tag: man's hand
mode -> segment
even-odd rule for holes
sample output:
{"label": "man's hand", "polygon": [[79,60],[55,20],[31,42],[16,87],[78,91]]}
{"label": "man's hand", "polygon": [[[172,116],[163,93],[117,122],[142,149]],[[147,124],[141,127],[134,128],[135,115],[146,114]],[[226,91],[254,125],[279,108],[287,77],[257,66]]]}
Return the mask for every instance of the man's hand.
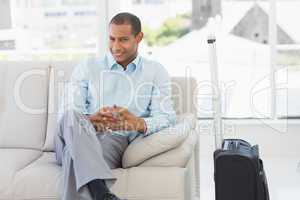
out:
{"label": "man's hand", "polygon": [[89,121],[90,120],[97,132],[100,132],[109,131],[110,128],[109,128],[111,124],[117,123],[119,120],[112,114],[111,107],[103,107],[97,112],[93,114],[88,116]]}
{"label": "man's hand", "polygon": [[113,106],[111,112],[112,110],[112,115],[114,115],[118,119],[115,123],[111,123],[110,125],[110,129],[112,130],[121,131],[135,131],[143,133],[147,132],[146,131],[146,125],[144,119],[140,118],[136,116],[132,113],[126,108],[115,106]]}
{"label": "man's hand", "polygon": [[97,131],[101,131],[101,132],[110,130],[115,131],[135,131],[143,133],[146,131],[146,125],[144,120],[143,119],[136,116],[130,112],[126,108],[115,106],[111,107],[105,107],[101,108],[98,112],[88,117],[93,124]]}

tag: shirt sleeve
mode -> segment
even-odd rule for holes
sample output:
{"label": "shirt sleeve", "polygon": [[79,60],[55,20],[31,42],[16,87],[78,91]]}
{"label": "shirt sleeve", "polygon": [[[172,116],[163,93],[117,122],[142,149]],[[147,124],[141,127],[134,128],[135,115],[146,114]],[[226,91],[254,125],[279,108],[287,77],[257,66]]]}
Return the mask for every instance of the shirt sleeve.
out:
{"label": "shirt sleeve", "polygon": [[174,110],[172,101],[171,96],[171,82],[170,77],[167,71],[162,66],[156,73],[154,78],[152,92],[151,97],[151,101],[148,108],[150,112],[149,117],[144,118],[146,125],[146,131],[144,135],[145,136],[152,134],[170,126],[176,124],[176,114]]}
{"label": "shirt sleeve", "polygon": [[88,114],[88,103],[87,99],[88,95],[88,88],[87,69],[86,62],[81,62],[83,63],[78,64],[74,69],[69,80],[63,83],[62,90],[63,90],[63,94],[58,96],[59,100],[59,114],[58,121],[66,110],[74,110],[80,113],[84,114]]}

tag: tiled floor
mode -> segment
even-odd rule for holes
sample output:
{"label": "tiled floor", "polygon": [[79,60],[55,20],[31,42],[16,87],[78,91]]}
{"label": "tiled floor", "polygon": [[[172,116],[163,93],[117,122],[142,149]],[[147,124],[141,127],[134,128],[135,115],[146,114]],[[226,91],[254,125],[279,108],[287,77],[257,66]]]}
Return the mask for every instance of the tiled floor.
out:
{"label": "tiled floor", "polygon": [[[300,200],[300,156],[298,157],[269,157],[263,158],[269,184],[270,196],[270,200]],[[208,157],[201,157],[200,162],[200,200],[214,200],[214,192],[213,169],[213,162],[212,158]]]}

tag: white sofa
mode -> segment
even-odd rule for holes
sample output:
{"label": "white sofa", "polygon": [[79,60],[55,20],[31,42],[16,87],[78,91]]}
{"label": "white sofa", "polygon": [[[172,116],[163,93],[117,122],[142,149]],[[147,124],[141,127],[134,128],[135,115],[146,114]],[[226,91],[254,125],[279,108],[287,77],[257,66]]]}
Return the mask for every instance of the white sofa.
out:
{"label": "white sofa", "polygon": [[[41,200],[60,199],[62,180],[61,167],[56,164],[53,149],[53,135],[56,123],[57,97],[61,95],[59,88],[60,83],[68,78],[74,64],[70,62],[62,62],[49,64],[40,62],[0,62],[0,156],[1,160],[0,169],[0,200]],[[146,138],[138,138],[130,144],[123,157],[123,168],[113,170],[118,179],[112,190],[121,197],[130,200],[191,200],[198,196],[199,170],[199,163],[198,156],[199,144],[195,116],[196,110],[192,102],[192,96],[195,83],[194,79],[172,78],[173,85],[173,95],[178,116],[178,124]]]}

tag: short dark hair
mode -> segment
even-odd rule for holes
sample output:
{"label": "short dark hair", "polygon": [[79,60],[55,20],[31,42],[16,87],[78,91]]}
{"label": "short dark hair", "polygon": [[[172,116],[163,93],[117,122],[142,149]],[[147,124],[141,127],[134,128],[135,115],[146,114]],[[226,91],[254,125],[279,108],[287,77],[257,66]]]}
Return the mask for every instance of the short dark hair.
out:
{"label": "short dark hair", "polygon": [[122,25],[123,24],[130,24],[132,28],[132,32],[135,36],[139,33],[141,32],[141,22],[139,18],[137,16],[127,12],[123,12],[116,15],[111,19],[110,24]]}

